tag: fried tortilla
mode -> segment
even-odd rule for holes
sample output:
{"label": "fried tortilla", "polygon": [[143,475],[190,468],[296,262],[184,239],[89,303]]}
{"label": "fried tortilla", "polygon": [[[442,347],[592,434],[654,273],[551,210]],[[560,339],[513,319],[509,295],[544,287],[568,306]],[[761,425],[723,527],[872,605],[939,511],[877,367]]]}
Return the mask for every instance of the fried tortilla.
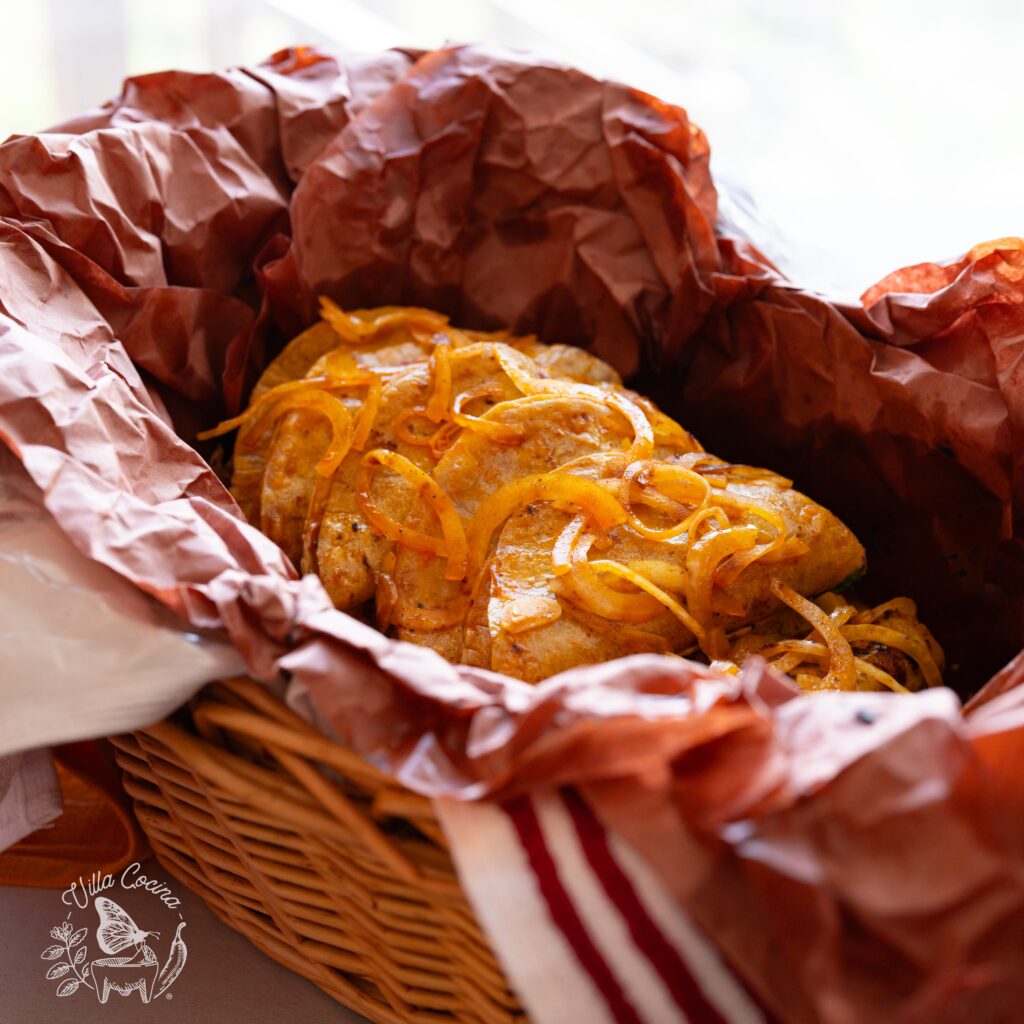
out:
{"label": "fried tortilla", "polygon": [[322,321],[289,343],[262,375],[246,412],[204,436],[239,428],[232,487],[243,509],[305,572],[318,574],[335,605],[449,658],[535,682],[576,666],[644,651],[704,658],[728,673],[756,654],[807,689],[916,689],[941,682],[942,653],[905,597],[870,610],[830,592],[864,570],[865,554],[857,539],[834,515],[769,471],[725,463],[704,451],[690,433],[642,396],[625,388],[613,368],[581,349],[498,332],[460,330],[431,310],[394,307],[347,312],[322,299]]}
{"label": "fried tortilla", "polygon": [[[557,396],[548,398],[514,400],[494,407],[485,417],[490,421],[514,426],[523,433],[520,444],[500,445],[482,435],[466,431],[437,464],[432,476],[451,497],[463,522],[468,524],[484,499],[508,482],[531,474],[549,472],[582,455],[620,447],[625,433],[621,418],[595,399]],[[436,609],[447,607],[463,597],[460,585],[445,579],[442,561],[407,547],[398,548],[393,580],[401,603],[407,606]],[[452,661],[461,660],[463,624],[461,617],[456,625],[427,632],[398,625],[398,637],[433,647]],[[416,502],[407,519],[413,527],[426,531],[433,528],[434,516],[425,502]]]}
{"label": "fried tortilla", "polygon": [[[275,440],[297,432],[307,439],[300,451],[321,451],[329,435],[317,416],[303,411],[294,411],[254,445],[237,444],[234,453],[231,491],[249,521],[260,523],[261,529],[278,542],[297,565],[300,551],[294,541],[294,510],[274,509],[264,524],[261,514],[264,476]],[[254,387],[250,399],[250,405],[275,387],[315,374],[325,357],[343,343],[328,323],[321,321],[292,340],[266,368]],[[408,331],[399,328],[385,334],[379,341],[350,349],[355,365],[366,368],[391,368],[423,362],[429,357],[429,350]],[[272,471],[275,485],[287,480],[299,465],[290,451]],[[278,528],[278,520],[289,525]]]}
{"label": "fried tortilla", "polygon": [[[330,438],[327,426],[317,414],[298,410],[289,413],[255,444],[236,444],[230,488],[245,515],[284,550],[296,565],[301,565],[303,528],[314,483],[312,466]],[[421,336],[399,324],[385,332],[379,339],[356,346],[344,346],[357,366],[366,369],[425,368],[436,342],[465,334],[467,341],[504,345],[508,332],[463,332],[439,330],[426,345]],[[327,321],[320,321],[288,343],[261,375],[250,396],[250,405],[274,387],[324,372],[325,358],[344,344]],[[547,346],[530,339],[510,339],[513,344],[504,346],[510,355],[537,356],[535,372],[593,384],[621,384],[618,374],[600,359],[575,347],[563,345]],[[367,573],[375,572],[390,545],[359,537],[350,554],[360,563],[364,554],[371,565],[352,569],[347,555],[333,556],[321,542],[318,555],[327,562],[325,585],[340,609],[348,609],[372,596],[373,586],[367,586]],[[385,425],[371,437],[372,447],[392,445],[388,428],[408,409],[383,398],[376,423]],[[356,535],[363,528],[350,519],[346,524],[337,519],[345,508],[333,508],[323,527],[337,541],[343,528]],[[400,307],[382,307],[378,310],[358,310],[351,315],[365,319],[393,315]],[[471,383],[468,371],[452,384],[455,394],[484,382]],[[359,400],[341,398],[351,410],[358,410]],[[338,496],[339,487],[332,487],[332,502],[344,504]],[[512,397],[519,392],[505,387],[501,397]],[[401,450],[419,464],[426,456],[411,456],[404,446]],[[351,482],[355,472],[347,465],[347,479]]]}
{"label": "fried tortilla", "polygon": [[[571,519],[571,514],[549,507],[510,517],[502,530],[492,563],[488,623],[492,647],[490,668],[534,683],[569,668],[634,652],[637,644],[636,632],[650,636],[649,649],[689,650],[695,647],[697,637],[678,617],[664,608],[652,618],[632,624],[629,633],[620,632],[617,624],[580,606],[554,573],[552,553],[558,537]],[[788,535],[804,542],[808,551],[783,563],[767,564],[755,562],[726,587],[716,587],[712,596],[713,607],[728,609],[731,614],[716,611],[711,624],[730,631],[759,620],[779,608],[779,601],[770,590],[772,579],[780,579],[799,593],[816,594],[831,588],[864,566],[864,551],[852,533],[835,516],[795,490],[770,482],[728,481],[729,470],[722,471],[727,481],[724,491],[752,505],[772,507],[784,517]],[[609,531],[610,546],[598,553],[600,558],[636,567],[641,574],[661,580],[678,576],[682,582],[689,537],[686,533],[665,542],[645,539],[624,526]],[[514,608],[526,598],[557,599],[563,608],[571,604],[576,612],[533,629],[516,629]],[[681,589],[665,588],[685,607],[687,598]]]}
{"label": "fried tortilla", "polygon": [[[352,451],[347,455],[335,477],[322,522],[317,550],[317,565],[303,564],[303,572],[317,571],[335,605],[347,611],[372,598],[383,559],[394,543],[372,531],[357,506],[355,480],[363,452]],[[432,470],[438,459],[428,446],[410,444],[397,435],[396,427],[428,404],[434,382],[428,365],[421,364],[384,386],[377,417],[364,451],[383,448],[398,453],[423,470]],[[450,357],[452,395],[489,388],[490,394],[482,394],[476,402],[485,409],[519,395],[498,361],[499,350],[527,370],[532,367],[529,359],[507,346],[482,343],[455,350]],[[378,473],[373,496],[384,513],[399,523],[407,518],[417,496],[413,489],[393,473]],[[438,425],[416,416],[421,431],[436,430]]]}

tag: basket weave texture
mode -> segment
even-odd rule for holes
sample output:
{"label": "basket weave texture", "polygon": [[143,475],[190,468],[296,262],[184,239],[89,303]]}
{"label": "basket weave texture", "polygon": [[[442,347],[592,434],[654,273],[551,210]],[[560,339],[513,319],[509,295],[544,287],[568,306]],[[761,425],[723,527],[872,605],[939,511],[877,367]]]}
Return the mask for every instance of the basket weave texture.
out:
{"label": "basket weave texture", "polygon": [[409,791],[347,749],[324,737],[259,684],[240,678],[212,684],[177,718],[112,740],[139,821],[162,865],[202,898],[216,915],[272,958],[308,978],[340,1002],[382,1024],[406,1022],[505,1024],[526,1020],[461,889],[431,802]]}

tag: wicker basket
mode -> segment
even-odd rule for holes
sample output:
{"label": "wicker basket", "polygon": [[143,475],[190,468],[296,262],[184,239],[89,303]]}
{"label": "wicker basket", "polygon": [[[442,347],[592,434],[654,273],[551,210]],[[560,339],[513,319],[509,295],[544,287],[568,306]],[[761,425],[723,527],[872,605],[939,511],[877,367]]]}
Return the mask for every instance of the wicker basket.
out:
{"label": "wicker basket", "polygon": [[400,786],[350,751],[326,739],[261,686],[247,679],[233,679],[207,687],[184,714],[113,741],[137,817],[162,865],[196,893],[223,920],[269,956],[314,982],[337,1000],[377,1022],[475,1022],[500,1024],[526,1020],[463,894],[430,801]]}

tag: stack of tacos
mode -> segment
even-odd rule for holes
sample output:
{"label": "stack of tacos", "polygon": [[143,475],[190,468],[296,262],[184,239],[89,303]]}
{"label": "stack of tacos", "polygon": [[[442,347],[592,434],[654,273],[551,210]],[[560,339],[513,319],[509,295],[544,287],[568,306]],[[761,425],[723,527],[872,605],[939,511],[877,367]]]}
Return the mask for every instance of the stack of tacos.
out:
{"label": "stack of tacos", "polygon": [[706,452],[686,429],[623,384],[614,369],[581,349],[498,332],[460,331],[430,309],[387,307],[347,312],[323,298],[320,321],[288,344],[262,375],[244,412],[204,436],[216,436],[238,427],[231,487],[244,512],[305,572],[318,575],[335,605],[399,637],[434,649],[449,659],[536,682],[573,667],[644,651],[701,658],[730,673],[749,657],[762,657],[806,689],[915,689],[941,684],[943,654],[905,597],[871,609],[839,593],[864,572],[865,550],[841,520],[768,470],[727,463]]}

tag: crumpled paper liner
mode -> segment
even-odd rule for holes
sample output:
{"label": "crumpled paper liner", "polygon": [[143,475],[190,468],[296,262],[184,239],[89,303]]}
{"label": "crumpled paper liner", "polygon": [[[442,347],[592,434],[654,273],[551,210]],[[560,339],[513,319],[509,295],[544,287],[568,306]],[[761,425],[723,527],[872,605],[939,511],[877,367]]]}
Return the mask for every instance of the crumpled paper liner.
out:
{"label": "crumpled paper liner", "polygon": [[172,72],[129,81],[121,99],[48,135],[12,140],[0,148],[0,435],[20,458],[72,543],[200,627],[225,630],[258,677],[289,676],[292,700],[417,791],[470,797],[562,782],[581,786],[603,817],[638,847],[781,1020],[800,1022],[1011,1020],[1022,996],[1024,694],[1018,665],[1002,673],[965,718],[951,690],[908,696],[845,694],[806,699],[756,665],[730,680],[690,663],[647,655],[572,671],[534,688],[391,641],[333,609],[316,579],[299,580],[278,549],[240,519],[231,497],[186,440],[240,403],[274,347],[309,322],[318,292],[353,306],[397,302],[435,306],[469,328],[506,326],[589,347],[656,396],[715,451],[782,469],[861,530],[872,560],[871,587],[914,596],[958,664],[958,686],[977,683],[1022,647],[1019,520],[1021,399],[1015,349],[1024,325],[1021,243],[977,249],[956,264],[909,268],[875,286],[854,309],[792,286],[746,241],[718,232],[707,142],[679,108],[557,65],[468,46],[421,55],[396,51],[346,64],[309,50],[283,51],[261,67],[207,75]]}
{"label": "crumpled paper liner", "polygon": [[66,886],[75,879],[118,870],[136,858],[145,843],[122,790],[113,757],[102,740],[64,743],[140,727],[169,715],[212,675],[231,675],[245,669],[235,648],[216,635],[200,635],[117,573],[81,555],[43,507],[41,494],[7,447],[0,447],[0,738],[0,885]]}

